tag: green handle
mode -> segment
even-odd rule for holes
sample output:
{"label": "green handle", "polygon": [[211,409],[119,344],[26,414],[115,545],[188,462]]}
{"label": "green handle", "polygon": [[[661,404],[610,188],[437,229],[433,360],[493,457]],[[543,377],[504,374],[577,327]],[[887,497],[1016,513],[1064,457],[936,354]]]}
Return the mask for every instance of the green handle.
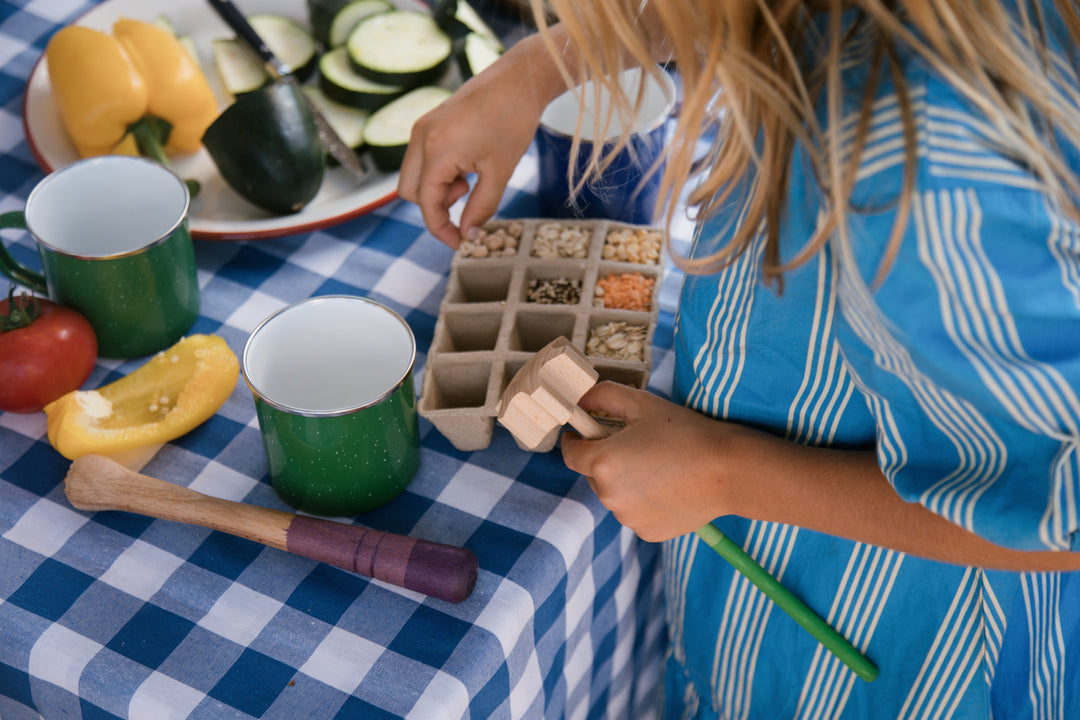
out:
{"label": "green handle", "polygon": [[[31,289],[35,293],[44,295],[48,292],[45,277],[41,274],[17,262],[9,253],[2,243],[0,243],[0,271],[16,282]],[[10,228],[26,230],[27,228],[23,211],[12,211],[0,215],[0,229],[6,229]]]}
{"label": "green handle", "polygon": [[710,522],[695,532],[698,536],[814,637],[828,650],[865,681],[872,682],[878,675],[878,668],[802,601],[788,590],[759,564]]}

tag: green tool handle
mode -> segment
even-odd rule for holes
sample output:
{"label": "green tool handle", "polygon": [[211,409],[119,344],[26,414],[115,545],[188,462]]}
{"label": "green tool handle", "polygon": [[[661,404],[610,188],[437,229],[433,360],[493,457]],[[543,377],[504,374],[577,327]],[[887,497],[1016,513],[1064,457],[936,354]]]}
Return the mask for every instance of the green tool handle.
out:
{"label": "green tool handle", "polygon": [[[803,602],[782,585],[760,565],[711,523],[696,531],[697,535],[815,638],[862,679],[868,682],[875,680],[878,673],[878,668]],[[583,437],[590,439],[600,439],[608,436],[612,430],[601,425],[576,404],[568,421]]]}
{"label": "green tool handle", "polygon": [[878,676],[878,668],[801,600],[788,590],[759,564],[710,522],[695,532],[699,537],[759,589],[777,605],[863,680],[871,682]]}

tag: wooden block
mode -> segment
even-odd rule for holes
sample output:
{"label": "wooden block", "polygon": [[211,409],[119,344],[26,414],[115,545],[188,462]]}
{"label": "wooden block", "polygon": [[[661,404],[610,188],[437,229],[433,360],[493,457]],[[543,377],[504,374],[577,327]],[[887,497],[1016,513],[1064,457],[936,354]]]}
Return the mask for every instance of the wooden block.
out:
{"label": "wooden block", "polygon": [[534,449],[542,445],[554,430],[565,424],[577,415],[584,415],[577,407],[578,400],[598,381],[598,374],[583,354],[564,337],[560,337],[547,345],[525,364],[509,384],[499,403],[497,418],[514,436],[520,445],[528,449]]}

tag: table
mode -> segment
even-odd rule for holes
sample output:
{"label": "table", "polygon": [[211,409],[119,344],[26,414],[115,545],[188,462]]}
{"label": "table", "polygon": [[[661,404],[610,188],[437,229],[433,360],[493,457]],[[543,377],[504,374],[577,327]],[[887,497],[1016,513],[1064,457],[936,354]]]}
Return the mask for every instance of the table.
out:
{"label": "table", "polygon": [[[363,525],[471,548],[479,558],[480,574],[474,594],[462,604],[446,603],[221,533],[120,512],[83,513],[66,503],[62,481],[69,463],[47,444],[44,414],[0,414],[0,716],[5,720],[68,718],[573,718],[651,718],[660,674],[664,630],[657,547],[639,541],[599,504],[585,481],[564,467],[559,453],[525,454],[501,427],[487,450],[461,453],[423,420],[421,470],[407,492],[383,508],[354,519]],[[192,332],[219,334],[239,356],[248,334],[269,312],[304,297],[341,292],[372,297],[405,316],[418,339],[417,388],[442,299],[452,253],[424,230],[417,207],[397,200],[368,215],[328,229],[270,240],[195,243],[203,308]],[[157,451],[142,472],[220,497],[287,510],[268,483],[252,399],[242,380],[212,420]],[[19,208],[41,176],[24,139],[20,122],[23,86],[49,35],[93,3],[68,2],[0,2],[0,213]],[[670,392],[673,306],[680,275],[672,270],[665,281],[650,389]],[[531,154],[522,160],[499,211],[501,217],[535,217],[535,162]],[[99,361],[85,388],[97,387],[129,372],[143,361]],[[13,232],[3,239],[18,257],[36,262],[32,242]]]}

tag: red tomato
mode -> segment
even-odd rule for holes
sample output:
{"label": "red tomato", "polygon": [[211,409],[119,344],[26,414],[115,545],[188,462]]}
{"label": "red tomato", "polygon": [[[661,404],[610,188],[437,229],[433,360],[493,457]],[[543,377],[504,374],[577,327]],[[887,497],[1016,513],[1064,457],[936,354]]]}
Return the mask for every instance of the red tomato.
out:
{"label": "red tomato", "polygon": [[[97,340],[90,323],[78,312],[44,299],[23,296],[15,298],[13,289],[8,298],[0,301],[0,329],[11,325],[12,301],[17,315],[34,318],[27,325],[0,330],[0,410],[17,413],[39,412],[47,404],[67,393],[81,387],[94,367],[97,359]],[[35,317],[32,309],[35,304],[39,307]]]}

